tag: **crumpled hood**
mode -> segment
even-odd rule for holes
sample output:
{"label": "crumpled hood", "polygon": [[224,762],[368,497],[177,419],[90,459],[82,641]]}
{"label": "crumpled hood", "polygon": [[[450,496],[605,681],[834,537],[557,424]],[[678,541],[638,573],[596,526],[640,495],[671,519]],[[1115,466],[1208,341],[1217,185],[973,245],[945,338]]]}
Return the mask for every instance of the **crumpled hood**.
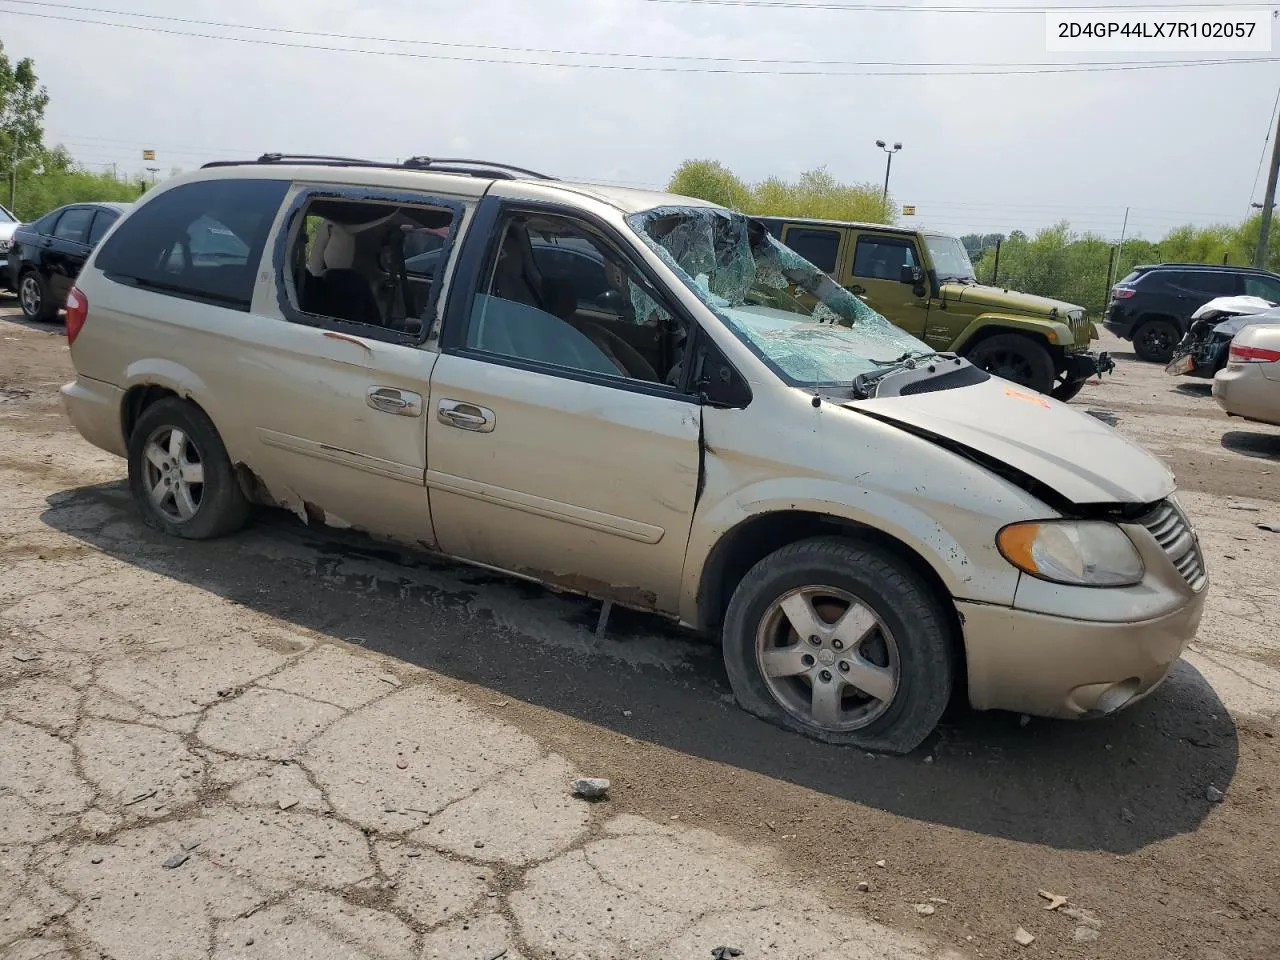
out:
{"label": "crumpled hood", "polygon": [[1280,323],[1280,309],[1270,309],[1262,312],[1234,316],[1217,323],[1213,328],[1213,333],[1232,338],[1248,325],[1272,325]]}
{"label": "crumpled hood", "polygon": [[846,402],[846,408],[944,438],[1001,462],[1035,479],[1074,504],[1150,504],[1169,496],[1175,489],[1174,475],[1158,458],[1095,418],[1075,408],[993,376],[980,384],[955,389]]}
{"label": "crumpled hood", "polygon": [[1049,298],[988,286],[978,286],[954,283],[947,283],[942,286],[946,299],[951,302],[960,302],[994,310],[1046,317],[1055,309],[1064,323],[1072,311],[1084,311],[1080,306]]}

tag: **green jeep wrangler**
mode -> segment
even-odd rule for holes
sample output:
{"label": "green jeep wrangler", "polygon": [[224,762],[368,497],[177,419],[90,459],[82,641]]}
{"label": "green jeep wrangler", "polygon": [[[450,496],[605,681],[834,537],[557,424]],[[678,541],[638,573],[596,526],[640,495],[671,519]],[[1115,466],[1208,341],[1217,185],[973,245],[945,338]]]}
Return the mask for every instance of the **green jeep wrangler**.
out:
{"label": "green jeep wrangler", "polygon": [[795,218],[757,217],[777,239],[823,270],[883,316],[940,351],[956,352],[989,372],[1066,401],[1075,396],[1090,377],[1112,370],[1115,364],[1106,353],[1093,353],[1087,346],[1098,334],[1081,306],[978,284],[966,250],[958,239],[942,234],[883,225]]}

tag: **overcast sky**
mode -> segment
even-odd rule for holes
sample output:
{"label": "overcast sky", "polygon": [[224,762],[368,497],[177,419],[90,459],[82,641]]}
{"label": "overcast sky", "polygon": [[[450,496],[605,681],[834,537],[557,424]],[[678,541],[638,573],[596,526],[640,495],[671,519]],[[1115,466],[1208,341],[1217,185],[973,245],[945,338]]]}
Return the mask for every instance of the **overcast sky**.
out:
{"label": "overcast sky", "polygon": [[[456,155],[506,161],[562,176],[661,186],[684,158],[717,158],[749,181],[824,166],[842,180],[882,182],[886,160],[875,139],[904,143],[892,166],[891,192],[900,202],[916,204],[920,222],[954,232],[1030,230],[1059,219],[1115,237],[1130,206],[1129,233],[1157,237],[1178,222],[1240,220],[1262,192],[1266,169],[1253,187],[1280,79],[1280,63],[1236,64],[1178,69],[1007,76],[862,76],[834,74],[924,67],[746,64],[744,60],[891,62],[977,70],[973,65],[1187,59],[1187,54],[1048,53],[1044,14],[817,10],[634,0],[359,0],[60,0],[39,4],[0,0],[0,35],[11,58],[32,57],[50,94],[46,138],[99,169],[114,161],[122,171],[142,168],[141,149],[155,148],[161,170],[273,150],[394,158],[418,154]],[[411,41],[736,60],[607,59],[504,52],[472,47],[334,39],[253,29],[266,27]],[[440,57],[737,69],[833,71],[821,76],[732,75],[465,62]],[[179,36],[160,30],[415,54],[411,57],[315,50]],[[240,24],[249,30],[108,15],[92,8]],[[25,14],[141,24],[146,32]],[[972,0],[976,6],[1026,5],[1026,0]],[[962,0],[923,0],[933,6]]]}

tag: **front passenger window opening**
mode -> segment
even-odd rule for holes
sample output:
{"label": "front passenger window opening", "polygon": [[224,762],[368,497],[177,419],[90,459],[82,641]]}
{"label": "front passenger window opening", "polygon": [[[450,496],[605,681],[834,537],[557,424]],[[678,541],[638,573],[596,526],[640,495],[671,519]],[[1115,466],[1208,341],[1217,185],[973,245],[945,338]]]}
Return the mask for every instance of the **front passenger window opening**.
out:
{"label": "front passenger window opening", "polygon": [[326,319],[370,326],[418,337],[431,319],[425,316],[455,214],[449,210],[388,202],[323,198],[307,203],[293,229],[287,265],[292,282],[289,294],[293,306],[301,312]]}
{"label": "front passenger window opening", "polygon": [[683,359],[689,339],[687,325],[662,304],[662,297],[623,253],[595,229],[561,216],[515,213],[499,226],[486,277],[475,301],[466,346],[488,353],[593,373],[679,388],[683,380]]}

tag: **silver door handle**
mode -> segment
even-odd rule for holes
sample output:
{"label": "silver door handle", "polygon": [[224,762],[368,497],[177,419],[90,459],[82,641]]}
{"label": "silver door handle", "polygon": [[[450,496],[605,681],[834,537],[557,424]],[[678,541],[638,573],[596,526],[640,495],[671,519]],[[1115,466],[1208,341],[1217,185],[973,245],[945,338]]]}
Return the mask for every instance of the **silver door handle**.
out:
{"label": "silver door handle", "polygon": [[367,393],[367,405],[381,412],[413,417],[420,416],[422,411],[422,397],[416,393],[383,386],[370,387]]}
{"label": "silver door handle", "polygon": [[469,403],[448,399],[441,399],[438,404],[437,415],[439,421],[450,426],[475,432],[488,433],[494,430],[496,423],[496,416],[491,410]]}

